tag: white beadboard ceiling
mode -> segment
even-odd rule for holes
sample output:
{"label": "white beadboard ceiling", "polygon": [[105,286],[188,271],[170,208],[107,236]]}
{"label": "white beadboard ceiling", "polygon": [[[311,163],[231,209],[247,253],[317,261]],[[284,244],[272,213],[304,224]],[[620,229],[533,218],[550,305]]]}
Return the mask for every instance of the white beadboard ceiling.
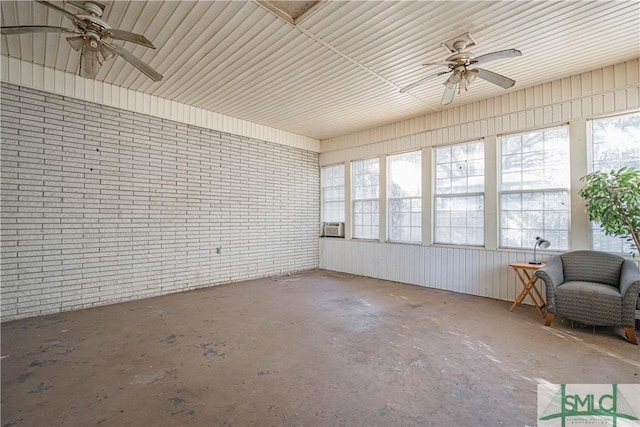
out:
{"label": "white beadboard ceiling", "polygon": [[[445,76],[437,77],[407,93],[399,94],[399,89],[445,67],[424,67],[422,62],[443,60],[448,54],[439,44],[457,35],[469,32],[478,45],[471,50],[477,55],[510,48],[522,50],[522,57],[489,62],[482,67],[516,79],[515,90],[637,58],[640,51],[640,3],[635,1],[321,1],[294,21],[282,18],[259,1],[108,1],[103,19],[115,28],[141,33],[154,42],[156,50],[128,43],[120,43],[164,75],[163,81],[155,83],[119,57],[106,62],[97,76],[97,80],[313,138],[324,139],[498,95],[507,91],[480,79],[473,83],[468,92],[457,95],[450,107],[440,106]],[[72,73],[78,70],[79,56],[59,34],[2,36],[1,54]],[[1,26],[46,25],[73,27],[60,13],[35,2],[1,0]],[[77,11],[62,1],[51,1],[73,12]]]}

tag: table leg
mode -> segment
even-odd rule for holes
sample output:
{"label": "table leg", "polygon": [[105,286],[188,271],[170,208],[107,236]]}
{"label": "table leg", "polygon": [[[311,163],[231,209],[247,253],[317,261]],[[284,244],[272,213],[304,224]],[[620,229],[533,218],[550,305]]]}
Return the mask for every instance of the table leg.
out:
{"label": "table leg", "polygon": [[[527,280],[523,277],[519,270],[515,269],[514,270],[523,288],[519,295],[517,297],[512,305],[509,309],[509,311],[512,311],[515,307],[521,303],[526,296],[528,292],[527,287],[527,283],[529,278],[527,274]],[[526,275],[526,270],[525,273]]]}
{"label": "table leg", "polygon": [[538,304],[541,309],[546,307],[546,302],[545,304],[544,299],[542,296],[540,292],[535,285],[537,281],[537,276],[534,277],[536,277],[532,284],[532,287],[536,294],[539,299],[539,302],[535,300],[535,299],[532,294],[532,298],[536,304]]}
{"label": "table leg", "polygon": [[[527,270],[523,270],[522,274],[518,269],[514,269],[518,278],[522,285],[523,289],[509,309],[511,312],[517,305],[521,304],[525,297],[529,295],[536,309],[541,316],[544,317],[542,310],[546,305],[542,296],[535,285],[538,278],[534,274],[530,274]],[[539,298],[539,301],[535,295],[531,292],[532,288]]]}

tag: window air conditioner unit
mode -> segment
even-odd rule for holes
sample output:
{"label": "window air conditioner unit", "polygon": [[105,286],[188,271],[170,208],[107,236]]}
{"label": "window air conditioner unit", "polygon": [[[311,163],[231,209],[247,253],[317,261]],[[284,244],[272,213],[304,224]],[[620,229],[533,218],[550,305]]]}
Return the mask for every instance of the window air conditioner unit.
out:
{"label": "window air conditioner unit", "polygon": [[322,237],[345,237],[344,230],[344,223],[340,222],[324,222],[322,229]]}

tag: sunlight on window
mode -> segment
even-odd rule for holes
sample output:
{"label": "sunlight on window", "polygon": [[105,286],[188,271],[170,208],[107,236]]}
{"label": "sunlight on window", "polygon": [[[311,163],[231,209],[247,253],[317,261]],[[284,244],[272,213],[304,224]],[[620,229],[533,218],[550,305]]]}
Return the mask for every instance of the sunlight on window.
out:
{"label": "sunlight on window", "polygon": [[535,236],[543,236],[552,243],[554,249],[564,250],[569,248],[569,184],[570,180],[569,161],[569,135],[568,126],[563,126],[535,131],[506,135],[501,138],[500,243],[500,247],[517,248],[529,248],[535,241]]}
{"label": "sunlight on window", "polygon": [[388,156],[388,237],[390,241],[408,242],[419,243],[422,239],[422,202],[421,151]]}
{"label": "sunlight on window", "polygon": [[354,238],[375,239],[379,239],[379,162],[377,158],[352,162],[353,170],[352,233]]}
{"label": "sunlight on window", "polygon": [[322,194],[323,198],[322,211],[322,217],[324,222],[345,222],[345,178],[344,174],[345,168],[344,164],[339,165],[327,166],[322,168]]}
{"label": "sunlight on window", "polygon": [[415,162],[401,161],[393,162],[393,165],[390,170],[391,187],[395,189],[394,193],[410,196],[416,196],[421,194],[421,176],[420,165],[416,165]]}
{"label": "sunlight on window", "polygon": [[475,141],[467,143],[439,147],[435,149],[435,213],[434,242],[446,244],[460,244],[480,246],[484,244],[484,141]]}

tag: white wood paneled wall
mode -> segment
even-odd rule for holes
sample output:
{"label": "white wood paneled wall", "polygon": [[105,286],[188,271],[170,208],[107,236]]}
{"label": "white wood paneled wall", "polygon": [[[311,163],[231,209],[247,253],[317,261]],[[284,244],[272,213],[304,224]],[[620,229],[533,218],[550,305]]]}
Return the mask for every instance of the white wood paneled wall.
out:
{"label": "white wood paneled wall", "polygon": [[199,108],[94,80],[83,78],[73,74],[47,68],[43,66],[0,55],[0,77],[2,81],[96,103],[167,119],[191,125],[275,143],[316,152],[319,152],[320,145],[318,140],[250,122]]}
{"label": "white wood paneled wall", "polygon": [[412,245],[408,244],[395,244],[356,240],[348,240],[323,237],[320,241],[320,268],[412,284],[509,301],[513,301],[522,288],[508,263],[515,261],[531,259],[531,253],[511,251],[492,251],[474,248]]}
{"label": "white wood paneled wall", "polygon": [[515,132],[560,124],[574,120],[637,109],[640,105],[640,63],[638,59],[512,92],[504,95],[434,113],[347,135],[321,141],[320,165],[328,165],[363,158],[437,145],[448,144],[510,132]]}
{"label": "white wood paneled wall", "polygon": [[[385,243],[370,241],[333,238],[321,238],[319,243],[320,259],[320,268],[335,271],[423,286],[514,302],[522,287],[509,263],[520,260],[527,261],[532,259],[531,251],[497,250],[487,250],[480,248],[436,246]],[[541,251],[542,259],[548,258],[552,253]],[[538,287],[544,295],[544,286],[538,282]],[[530,304],[530,300],[528,296],[524,302]]]}
{"label": "white wood paneled wall", "polygon": [[[516,260],[531,260],[532,250],[506,250],[497,248],[497,138],[501,133],[521,131],[569,123],[571,139],[571,220],[572,228],[570,246],[572,250],[588,248],[588,222],[582,202],[577,195],[580,176],[587,173],[588,156],[586,126],[589,118],[637,110],[640,106],[640,63],[638,59],[509,93],[501,96],[348,135],[321,141],[320,165],[329,165],[378,156],[384,161],[384,155],[423,148],[424,163],[423,168],[423,206],[423,245],[387,243],[383,237],[378,241],[351,240],[348,230],[346,239],[320,238],[320,268],[505,300],[513,301],[522,288],[509,264]],[[487,154],[485,207],[485,248],[462,247],[431,245],[430,184],[431,164],[429,147],[472,140],[484,137]],[[350,214],[347,209],[346,224],[350,225]],[[559,252],[546,251],[547,256]]]}

